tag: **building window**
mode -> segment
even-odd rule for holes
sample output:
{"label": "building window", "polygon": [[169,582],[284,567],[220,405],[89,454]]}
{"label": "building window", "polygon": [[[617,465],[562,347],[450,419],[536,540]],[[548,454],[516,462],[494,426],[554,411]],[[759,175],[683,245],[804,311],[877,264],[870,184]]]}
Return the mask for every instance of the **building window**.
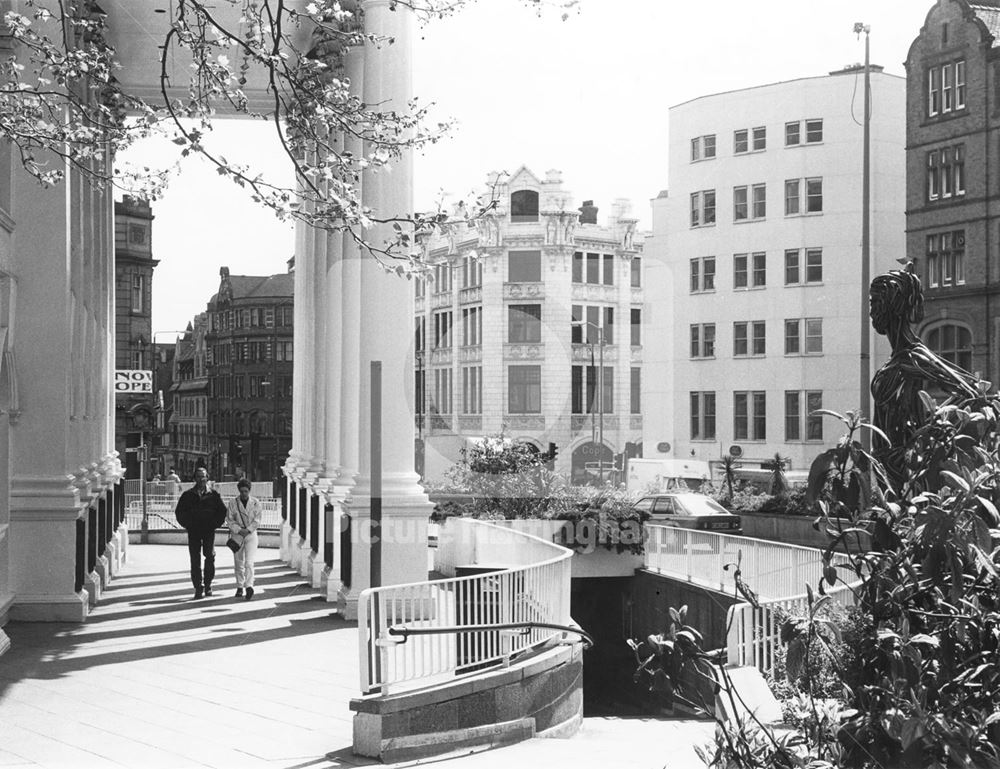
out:
{"label": "building window", "polygon": [[538,192],[531,190],[520,190],[512,193],[510,197],[510,221],[514,223],[537,222],[539,214],[539,196]]}
{"label": "building window", "polygon": [[733,259],[733,283],[734,289],[744,289],[748,288],[748,254],[734,254]]}
{"label": "building window", "polygon": [[785,216],[800,214],[800,179],[785,180]]}
{"label": "building window", "polygon": [[508,256],[508,282],[513,283],[541,282],[541,251],[509,251]]}
{"label": "building window", "polygon": [[463,367],[462,372],[462,414],[482,414],[482,367]]}
{"label": "building window", "polygon": [[690,418],[691,440],[716,440],[716,397],[715,392],[709,391],[707,392],[690,392]]}
{"label": "building window", "polygon": [[442,263],[434,266],[433,271],[433,291],[435,294],[448,293],[452,291],[452,269],[450,264],[446,263]]}
{"label": "building window", "polygon": [[508,307],[508,342],[513,344],[518,343],[537,343],[541,341],[541,304],[532,304],[530,305],[512,305]]}
{"label": "building window", "polygon": [[630,308],[630,344],[633,346],[639,346],[642,344],[641,333],[641,316],[642,312],[640,308]]}
{"label": "building window", "polygon": [[766,441],[766,393],[762,391],[736,391],[734,395],[734,440]]}
{"label": "building window", "polygon": [[[794,355],[805,354],[810,355],[818,355],[823,353],[823,323],[821,318],[808,318],[806,319],[786,319],[785,324],[785,355]],[[803,328],[805,337],[803,341]]]}
{"label": "building window", "polygon": [[805,179],[806,185],[806,213],[819,213],[823,211],[823,182],[822,178]]}
{"label": "building window", "polygon": [[944,324],[932,328],[927,334],[927,343],[929,348],[946,360],[967,371],[972,371],[972,336],[970,330],[966,327],[953,324]]}
{"label": "building window", "polygon": [[690,287],[691,293],[695,293],[715,290],[714,280],[715,276],[715,256],[705,257],[695,258],[690,260]]}
{"label": "building window", "polygon": [[613,328],[614,322],[614,308],[609,307],[573,305],[571,309],[571,343],[576,344],[599,344],[603,338],[604,344],[612,344],[614,336]]}
{"label": "building window", "polygon": [[641,368],[633,366],[630,370],[630,393],[629,406],[630,414],[641,414]]}
{"label": "building window", "polygon": [[766,286],[766,252],[756,252],[752,254],[752,287],[758,288]]}
{"label": "building window", "polygon": [[420,315],[415,318],[415,335],[414,348],[415,352],[422,352],[425,348],[426,329],[424,316]]}
{"label": "building window", "polygon": [[541,413],[541,367],[536,365],[513,365],[508,367],[508,414],[534,414]]}
{"label": "building window", "polygon": [[478,257],[467,256],[462,259],[462,288],[473,288],[482,286],[482,263]]}
{"label": "building window", "polygon": [[697,192],[691,193],[691,227],[715,224],[716,219],[716,199],[715,190],[705,190]]}
{"label": "building window", "polygon": [[927,236],[927,282],[929,288],[961,285],[965,284],[964,269],[964,253],[965,245],[964,230],[955,230]]}
{"label": "building window", "polygon": [[749,351],[748,338],[748,322],[735,322],[733,330],[733,357],[743,357],[747,356]]}
{"label": "building window", "polygon": [[795,146],[799,145],[801,140],[800,131],[800,121],[793,121],[785,124],[785,146]]}
{"label": "building window", "polygon": [[927,192],[929,200],[941,199],[965,195],[964,145],[956,145],[927,152]]}
{"label": "building window", "polygon": [[632,257],[630,261],[630,286],[634,288],[640,288],[642,285],[641,271],[642,271],[642,257]]}
{"label": "building window", "polygon": [[140,350],[133,350],[130,355],[131,363],[131,368],[134,370],[145,370],[144,361],[144,351]]}
{"label": "building window", "polygon": [[755,127],[752,131],[752,147],[754,151],[762,151],[766,149],[766,127]]}
{"label": "building window", "polygon": [[794,285],[804,283],[821,283],[823,278],[823,261],[821,248],[805,249],[805,269],[803,274],[801,262],[801,249],[786,249],[785,254],[785,285]]}
{"label": "building window", "polygon": [[433,316],[434,324],[434,349],[452,348],[452,311],[435,312]]}
{"label": "building window", "polygon": [[927,80],[927,105],[928,115],[932,117],[941,114],[946,114],[956,110],[963,109],[966,105],[966,65],[964,60],[932,66],[928,71]]}
{"label": "building window", "polygon": [[734,131],[734,154],[741,154],[749,152],[749,131],[746,129],[742,129]]}
{"label": "building window", "polygon": [[762,321],[755,321],[751,322],[734,322],[733,331],[734,344],[733,353],[734,357],[745,357],[749,355],[762,356],[766,354],[766,323]]}
{"label": "building window", "polygon": [[483,316],[482,307],[473,307],[462,310],[463,333],[463,346],[477,346],[482,344],[482,318]]}
{"label": "building window", "polygon": [[691,358],[713,358],[715,354],[714,350],[715,340],[715,323],[709,324],[692,324],[690,327],[690,334],[691,344],[690,346]]}
{"label": "building window", "polygon": [[752,195],[752,218],[759,219],[766,217],[766,184],[758,184],[753,186],[751,191]]}
{"label": "building window", "polygon": [[748,219],[748,190],[747,186],[734,187],[733,194],[733,199],[734,221],[742,221]]}
{"label": "building window", "polygon": [[823,141],[823,120],[821,119],[806,120],[806,144],[819,143]]}
{"label": "building window", "polygon": [[766,354],[766,323],[763,321],[756,321],[752,323],[752,354],[755,356],[762,356]]}
{"label": "building window", "polygon": [[145,290],[145,283],[144,276],[140,274],[133,274],[131,286],[131,312],[136,313],[143,313],[145,304],[144,300]]}
{"label": "building window", "polygon": [[572,280],[575,283],[614,285],[614,256],[610,254],[589,253],[575,252],[573,257]]}
{"label": "building window", "polygon": [[604,397],[603,406],[598,400],[598,378],[599,368],[594,366],[573,366],[571,370],[571,409],[573,414],[594,413],[602,412],[610,414],[614,412],[613,389],[613,367],[604,366]]}
{"label": "building window", "polygon": [[[796,391],[785,391],[785,440],[789,442],[802,440],[803,433],[802,428],[803,416],[801,411],[802,397],[803,393]],[[823,426],[822,415],[814,413],[822,408],[822,391],[805,391],[806,412],[804,416],[805,426],[805,441],[823,441]]]}
{"label": "building window", "polygon": [[716,136],[713,134],[693,138],[691,141],[691,161],[693,162],[702,159],[710,159],[716,157]]}
{"label": "building window", "polygon": [[446,369],[436,369],[434,372],[434,380],[435,384],[431,409],[434,413],[447,415],[452,413],[453,403],[453,373],[451,368]]}

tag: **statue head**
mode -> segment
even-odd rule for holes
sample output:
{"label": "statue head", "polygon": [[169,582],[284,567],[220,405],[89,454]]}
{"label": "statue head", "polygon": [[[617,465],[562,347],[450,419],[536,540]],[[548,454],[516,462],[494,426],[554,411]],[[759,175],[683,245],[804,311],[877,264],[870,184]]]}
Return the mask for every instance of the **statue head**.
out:
{"label": "statue head", "polygon": [[870,288],[870,315],[874,329],[881,334],[886,334],[893,324],[903,322],[910,324],[919,323],[923,318],[923,294],[920,279],[912,270],[912,261],[904,270],[893,270],[878,276],[872,282]]}

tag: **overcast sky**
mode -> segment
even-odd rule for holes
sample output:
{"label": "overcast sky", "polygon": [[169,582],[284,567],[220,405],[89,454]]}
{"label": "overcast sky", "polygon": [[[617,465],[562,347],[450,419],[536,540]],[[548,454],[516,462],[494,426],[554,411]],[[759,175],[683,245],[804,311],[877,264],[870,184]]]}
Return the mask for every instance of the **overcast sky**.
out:
{"label": "overcast sky", "polygon": [[[683,3],[666,0],[581,0],[581,11],[563,22],[557,12],[539,17],[515,0],[480,0],[458,16],[420,28],[416,47],[415,90],[422,99],[436,102],[435,118],[454,117],[460,122],[453,136],[416,158],[416,205],[430,207],[439,189],[459,198],[481,185],[490,169],[513,172],[523,163],[540,175],[556,167],[579,203],[591,197],[601,209],[601,222],[614,197],[631,198],[642,228],[649,225],[649,199],[667,187],[668,107],[699,96],[772,82],[819,75],[864,60],[864,44],[851,31],[856,20],[871,25],[872,62],[902,76],[905,54],[933,3],[929,0],[841,0],[832,4],[798,0],[716,0],[710,3]],[[218,288],[220,266],[229,266],[233,274],[268,274],[284,271],[294,248],[293,230],[250,202],[245,194],[198,162],[191,162],[154,209],[154,256],[161,260],[154,277],[153,327],[157,333],[183,329]],[[273,174],[290,174],[267,126],[235,121],[216,129],[228,151]],[[164,146],[147,146],[130,154],[130,159],[153,165],[163,162]],[[171,340],[169,333],[158,333],[157,342]]]}

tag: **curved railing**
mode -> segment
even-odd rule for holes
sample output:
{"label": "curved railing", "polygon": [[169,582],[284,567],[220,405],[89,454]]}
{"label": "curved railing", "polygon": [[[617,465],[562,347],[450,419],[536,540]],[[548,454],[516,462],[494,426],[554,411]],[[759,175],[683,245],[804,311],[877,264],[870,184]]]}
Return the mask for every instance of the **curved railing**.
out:
{"label": "curved railing", "polygon": [[[780,647],[780,623],[784,615],[807,613],[806,585],[817,586],[823,577],[822,550],[766,540],[646,523],[645,567],[680,580],[736,596],[740,596],[735,583],[736,566],[739,566],[741,581],[760,598],[732,605],[727,614],[727,646],[729,664],[754,665],[767,674],[773,674],[776,652]],[[854,595],[850,587],[839,584],[827,591],[839,604],[853,604]],[[840,567],[849,566],[851,560],[845,554],[833,554],[831,563],[842,577],[847,573]]]}
{"label": "curved railing", "polygon": [[506,663],[514,656],[567,635],[563,627],[570,625],[570,562],[572,551],[547,541],[487,522],[454,517],[441,527],[435,559],[435,570],[447,576],[443,579],[366,589],[359,598],[358,615],[361,658],[361,691],[366,694],[429,686]]}

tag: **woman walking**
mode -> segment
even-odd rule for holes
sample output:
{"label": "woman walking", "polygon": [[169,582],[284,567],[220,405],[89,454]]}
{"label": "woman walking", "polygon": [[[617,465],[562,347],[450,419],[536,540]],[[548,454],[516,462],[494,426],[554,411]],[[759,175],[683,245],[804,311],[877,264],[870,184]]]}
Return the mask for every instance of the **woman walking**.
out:
{"label": "woman walking", "polygon": [[251,600],[254,594],[254,565],[258,541],[257,529],[262,518],[262,506],[258,499],[250,495],[251,485],[250,481],[244,478],[237,482],[238,496],[228,501],[226,521],[232,539],[242,541],[242,545],[234,552],[235,575],[237,587],[235,596]]}

